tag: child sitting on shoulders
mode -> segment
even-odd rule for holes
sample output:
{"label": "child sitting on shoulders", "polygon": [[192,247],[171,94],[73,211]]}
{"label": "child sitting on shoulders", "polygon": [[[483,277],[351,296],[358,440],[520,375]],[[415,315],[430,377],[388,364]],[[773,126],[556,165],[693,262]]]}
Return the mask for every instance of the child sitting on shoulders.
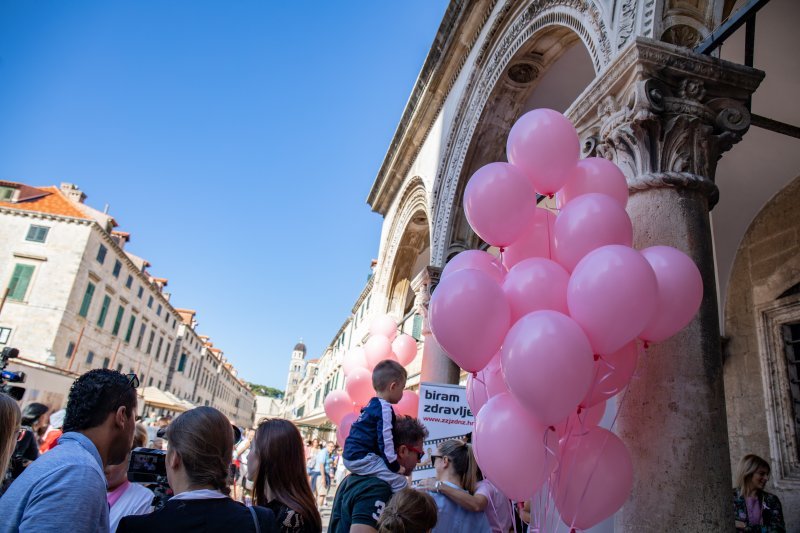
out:
{"label": "child sitting on shoulders", "polygon": [[398,403],[402,397],[406,382],[407,374],[403,366],[392,360],[383,360],[375,366],[372,376],[373,387],[377,394],[362,410],[358,418],[353,424],[345,443],[343,455],[345,467],[354,474],[376,477],[388,483],[394,493],[408,486],[404,470],[399,463],[393,440],[393,429],[396,417],[391,405]]}

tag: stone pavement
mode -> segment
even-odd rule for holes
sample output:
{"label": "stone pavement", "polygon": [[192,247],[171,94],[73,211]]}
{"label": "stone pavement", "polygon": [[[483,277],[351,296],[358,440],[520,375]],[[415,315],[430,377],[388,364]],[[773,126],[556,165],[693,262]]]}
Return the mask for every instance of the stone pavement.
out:
{"label": "stone pavement", "polygon": [[325,503],[320,510],[322,521],[322,528],[323,532],[327,532],[327,530],[330,519],[333,501],[335,496],[338,485],[335,480],[332,480]]}

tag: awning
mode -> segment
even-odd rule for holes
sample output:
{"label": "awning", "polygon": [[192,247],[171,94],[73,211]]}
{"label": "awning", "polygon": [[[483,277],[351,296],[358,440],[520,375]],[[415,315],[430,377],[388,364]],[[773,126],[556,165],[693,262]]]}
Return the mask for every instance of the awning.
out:
{"label": "awning", "polygon": [[176,412],[184,412],[195,407],[192,403],[181,399],[169,392],[163,391],[154,386],[150,386],[139,390],[139,395],[140,401],[146,406],[170,410]]}

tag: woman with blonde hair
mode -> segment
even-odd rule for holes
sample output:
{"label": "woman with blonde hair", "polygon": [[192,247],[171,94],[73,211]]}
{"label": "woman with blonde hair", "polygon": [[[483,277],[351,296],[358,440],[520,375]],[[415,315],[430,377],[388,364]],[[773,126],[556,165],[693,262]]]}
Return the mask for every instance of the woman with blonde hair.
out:
{"label": "woman with blonde hair", "polygon": [[459,440],[452,439],[440,443],[436,453],[430,457],[436,473],[436,482],[427,481],[421,488],[429,490],[438,508],[438,520],[433,532],[449,533],[453,531],[492,532],[487,519],[485,512],[467,509],[458,503],[455,498],[447,496],[446,492],[464,493],[466,495],[473,495],[475,491],[477,482],[476,476],[477,466],[471,450],[471,446]]}
{"label": "woman with blonde hair", "polygon": [[420,533],[429,532],[436,526],[438,513],[436,504],[432,497],[423,491],[405,488],[395,494],[383,511],[377,524],[379,533]]}
{"label": "woman with blonde hair", "polygon": [[319,533],[322,529],[322,524],[306,474],[303,441],[297,427],[290,421],[283,419],[267,419],[260,422],[255,433],[247,460],[247,477],[253,481],[253,504],[264,506],[272,510],[275,515],[279,529],[283,533]]}
{"label": "woman with blonde hair", "polygon": [[767,461],[754,454],[747,454],[740,460],[736,478],[736,486],[733,490],[735,521],[736,531],[777,533],[785,532],[785,525],[780,501],[777,496],[764,490],[770,475],[770,467]]}
{"label": "woman with blonde hair", "polygon": [[[0,393],[0,485],[4,485],[5,476],[7,471],[10,458],[15,448],[20,428],[21,412],[17,403],[8,395]],[[0,494],[3,490],[0,486]]]}

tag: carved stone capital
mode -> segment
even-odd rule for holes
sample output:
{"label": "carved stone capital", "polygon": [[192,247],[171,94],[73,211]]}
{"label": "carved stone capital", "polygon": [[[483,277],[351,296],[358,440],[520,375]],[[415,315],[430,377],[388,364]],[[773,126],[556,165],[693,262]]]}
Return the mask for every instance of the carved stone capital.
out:
{"label": "carved stone capital", "polygon": [[722,154],[739,141],[749,128],[751,118],[745,103],[763,78],[763,73],[751,68],[696,54],[686,49],[639,37],[629,46],[583,94],[567,112],[584,141],[584,153],[593,152],[616,162],[626,175],[631,193],[652,188],[670,187],[700,190],[706,194],[711,208],[719,198],[714,179],[717,163]]}

